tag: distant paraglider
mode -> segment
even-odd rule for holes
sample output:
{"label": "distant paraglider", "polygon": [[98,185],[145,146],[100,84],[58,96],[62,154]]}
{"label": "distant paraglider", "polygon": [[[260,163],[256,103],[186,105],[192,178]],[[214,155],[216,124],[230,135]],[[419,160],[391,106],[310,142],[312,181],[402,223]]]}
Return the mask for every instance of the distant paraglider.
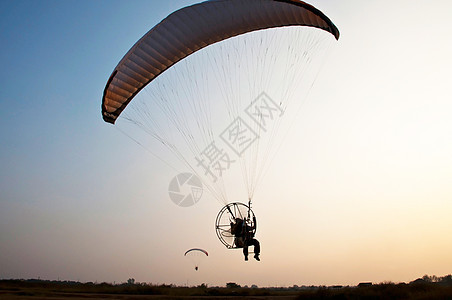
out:
{"label": "distant paraglider", "polygon": [[208,252],[205,250],[198,248],[192,248],[194,249],[190,249],[185,252],[184,256],[190,259],[193,263],[196,271],[198,271],[200,263],[208,256]]}

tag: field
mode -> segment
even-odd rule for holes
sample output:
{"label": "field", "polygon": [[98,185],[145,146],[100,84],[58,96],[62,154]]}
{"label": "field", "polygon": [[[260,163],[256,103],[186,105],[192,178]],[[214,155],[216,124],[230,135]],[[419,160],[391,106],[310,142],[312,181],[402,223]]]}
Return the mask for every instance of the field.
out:
{"label": "field", "polygon": [[452,299],[452,281],[443,279],[451,279],[447,276],[433,281],[424,275],[424,279],[419,279],[407,284],[403,283],[398,284],[390,283],[371,284],[369,283],[351,287],[351,286],[344,287],[340,286],[326,287],[305,286],[301,287],[296,286],[285,288],[273,288],[241,287],[234,283],[229,283],[224,287],[208,287],[204,284],[196,287],[182,287],[170,285],[155,285],[144,283],[126,283],[120,284],[98,283],[84,283],[68,281],[22,280],[0,280],[0,299],[70,299],[74,300],[83,299],[176,299],[260,299],[264,300],[277,299]]}

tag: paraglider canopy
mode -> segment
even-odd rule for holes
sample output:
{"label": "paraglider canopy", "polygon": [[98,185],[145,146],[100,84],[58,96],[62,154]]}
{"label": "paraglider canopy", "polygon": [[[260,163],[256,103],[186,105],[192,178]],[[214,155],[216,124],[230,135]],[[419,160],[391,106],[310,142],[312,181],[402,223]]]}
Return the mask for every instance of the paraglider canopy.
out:
{"label": "paraglider canopy", "polygon": [[102,105],[102,116],[105,121],[114,124],[118,117],[133,98],[148,84],[166,70],[181,60],[193,53],[212,44],[232,37],[259,30],[287,26],[306,26],[318,28],[330,32],[337,40],[339,36],[339,31],[329,18],[316,8],[304,2],[296,0],[211,0],[183,8],[171,14],[148,32],[134,45],[119,63],[111,75],[104,90]]}
{"label": "paraglider canopy", "polygon": [[197,248],[192,248],[194,249],[187,250],[184,255],[187,256],[188,253],[196,251],[197,254],[198,252],[198,251],[206,255],[207,256],[208,256],[208,252],[205,250]]}

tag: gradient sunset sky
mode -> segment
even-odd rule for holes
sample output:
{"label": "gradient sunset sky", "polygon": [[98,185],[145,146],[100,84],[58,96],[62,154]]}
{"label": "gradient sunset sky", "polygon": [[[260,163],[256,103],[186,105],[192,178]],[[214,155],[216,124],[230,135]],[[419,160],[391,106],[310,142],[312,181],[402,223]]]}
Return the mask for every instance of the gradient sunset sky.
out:
{"label": "gradient sunset sky", "polygon": [[[125,283],[129,277],[144,282],[184,285],[224,285],[228,282],[262,286],[319,285],[354,285],[364,281],[411,281],[426,274],[442,276],[452,273],[452,51],[451,2],[446,0],[415,1],[403,0],[315,0],[309,2],[328,16],[340,30],[342,36],[332,49],[312,90],[308,104],[304,108],[255,197],[253,208],[259,219],[257,237],[262,245],[261,262],[244,261],[241,251],[225,249],[214,233],[214,222],[221,205],[206,194],[194,207],[182,208],[172,203],[168,195],[168,185],[175,172],[101,119],[100,107],[104,87],[114,67],[135,42],[152,27],[173,11],[196,2],[187,0],[115,1],[2,1],[0,5],[0,59],[3,63],[0,74],[0,279],[32,278]],[[194,247],[206,249],[210,254],[197,272],[183,255],[186,250]]]}

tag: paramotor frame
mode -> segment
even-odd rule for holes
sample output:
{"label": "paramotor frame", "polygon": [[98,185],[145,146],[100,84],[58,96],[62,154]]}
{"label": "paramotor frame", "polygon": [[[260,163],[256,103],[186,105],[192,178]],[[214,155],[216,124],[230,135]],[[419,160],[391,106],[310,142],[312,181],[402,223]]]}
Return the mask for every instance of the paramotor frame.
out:
{"label": "paramotor frame", "polygon": [[252,228],[252,233],[255,234],[257,228],[257,224],[255,215],[250,206],[239,202],[235,202],[227,205],[222,208],[216,217],[215,228],[217,236],[222,243],[229,249],[235,249],[239,248],[235,243],[235,239],[234,234],[231,233],[231,223],[234,223],[236,218],[239,218],[245,221],[246,225]]}

